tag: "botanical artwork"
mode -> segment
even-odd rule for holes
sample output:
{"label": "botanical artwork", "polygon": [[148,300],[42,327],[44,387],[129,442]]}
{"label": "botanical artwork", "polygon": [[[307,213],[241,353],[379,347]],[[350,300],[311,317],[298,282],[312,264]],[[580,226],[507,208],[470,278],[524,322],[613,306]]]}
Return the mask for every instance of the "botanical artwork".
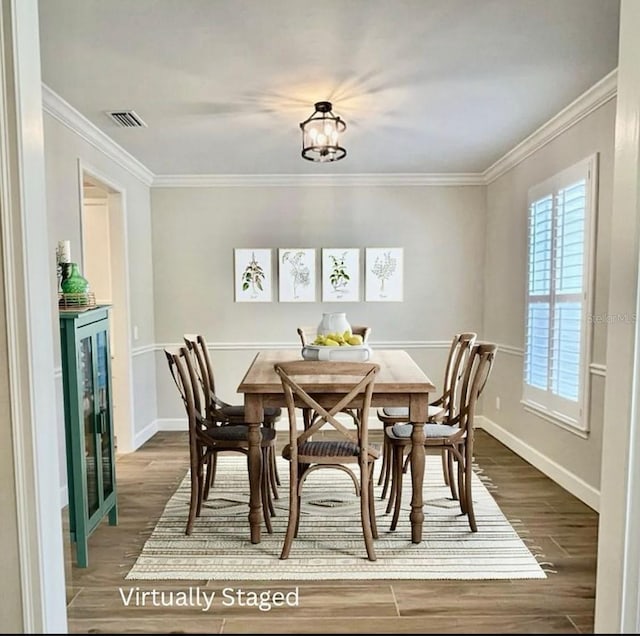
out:
{"label": "botanical artwork", "polygon": [[278,257],[279,277],[279,301],[284,302],[314,302],[316,298],[316,249],[288,248],[280,248]]}
{"label": "botanical artwork", "polygon": [[253,249],[235,248],[235,302],[271,302],[272,298],[271,249]]}
{"label": "botanical artwork", "polygon": [[332,301],[345,302],[359,300],[359,284],[360,264],[359,260],[360,250],[356,248],[323,248],[322,253],[322,302],[328,302]]}
{"label": "botanical artwork", "polygon": [[367,248],[365,256],[365,301],[403,301],[403,248]]}

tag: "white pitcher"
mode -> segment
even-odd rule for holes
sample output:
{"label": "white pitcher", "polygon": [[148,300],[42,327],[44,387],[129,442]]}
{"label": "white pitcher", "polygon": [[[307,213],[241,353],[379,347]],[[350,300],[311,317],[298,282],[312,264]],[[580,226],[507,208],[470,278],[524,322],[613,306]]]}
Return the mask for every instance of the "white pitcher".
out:
{"label": "white pitcher", "polygon": [[317,335],[326,335],[330,333],[336,333],[343,334],[346,330],[351,331],[351,327],[346,318],[346,313],[342,312],[336,312],[332,313],[322,313],[322,319],[319,324],[317,330]]}

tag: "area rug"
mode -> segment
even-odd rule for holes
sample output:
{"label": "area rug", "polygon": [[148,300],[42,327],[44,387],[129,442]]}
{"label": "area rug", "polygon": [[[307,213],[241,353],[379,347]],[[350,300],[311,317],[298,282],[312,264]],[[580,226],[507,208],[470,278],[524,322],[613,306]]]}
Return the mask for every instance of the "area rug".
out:
{"label": "area rug", "polygon": [[546,574],[525,543],[501,511],[485,484],[487,480],[474,473],[473,496],[478,528],[477,534],[470,531],[467,519],[443,482],[440,456],[428,456],[425,474],[423,542],[412,544],[409,518],[411,491],[410,474],[404,480],[401,517],[396,532],[389,531],[391,514],[385,514],[386,502],[380,499],[381,488],[376,486],[376,505],[379,539],[374,542],[378,561],[367,561],[359,517],[359,501],[348,476],[339,470],[322,470],[311,474],[305,484],[299,533],[287,560],[279,560],[288,517],[288,463],[279,457],[278,466],[282,483],[271,536],[263,526],[260,544],[250,544],[248,520],[248,484],[246,459],[240,455],[219,456],[215,487],[195,524],[191,536],[185,536],[190,487],[188,473],[166,506],[152,533],[126,578],[133,580],[329,580],[390,579],[545,579]]}

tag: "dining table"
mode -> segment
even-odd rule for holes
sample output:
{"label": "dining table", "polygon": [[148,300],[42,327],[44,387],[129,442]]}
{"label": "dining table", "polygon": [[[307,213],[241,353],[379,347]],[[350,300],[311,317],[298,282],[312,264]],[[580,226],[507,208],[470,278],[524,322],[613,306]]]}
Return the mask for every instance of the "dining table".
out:
{"label": "dining table", "polygon": [[[380,366],[374,385],[371,403],[371,407],[407,407],[412,427],[412,444],[410,456],[412,485],[411,510],[410,515],[412,543],[422,542],[423,512],[423,486],[425,462],[424,427],[427,418],[429,395],[435,388],[430,379],[406,351],[399,349],[372,350],[370,361]],[[249,427],[248,440],[249,485],[250,491],[249,514],[250,535],[252,544],[260,543],[262,518],[261,491],[262,461],[260,429],[265,407],[286,407],[285,397],[281,381],[274,368],[274,364],[301,359],[301,354],[299,349],[273,349],[259,351],[253,359],[237,390],[244,398],[244,416]],[[323,406],[328,407],[337,402],[336,396],[349,392],[351,381],[348,376],[314,377],[313,382],[300,382],[301,386]]]}

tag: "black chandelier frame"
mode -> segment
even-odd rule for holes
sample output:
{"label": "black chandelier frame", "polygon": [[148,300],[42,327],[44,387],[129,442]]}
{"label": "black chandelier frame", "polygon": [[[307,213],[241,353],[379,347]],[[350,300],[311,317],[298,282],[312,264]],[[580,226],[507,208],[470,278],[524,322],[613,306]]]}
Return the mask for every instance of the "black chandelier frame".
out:
{"label": "black chandelier frame", "polygon": [[325,122],[330,122],[337,135],[339,135],[346,130],[346,124],[343,119],[336,115],[332,111],[332,103],[328,101],[315,102],[315,111],[309,118],[299,124],[302,131],[302,148],[301,155],[304,159],[315,162],[333,162],[344,158],[347,154],[346,149],[339,145],[339,141],[335,143],[318,143],[313,140],[309,132],[312,126],[318,126],[319,130],[323,131],[325,127]]}

